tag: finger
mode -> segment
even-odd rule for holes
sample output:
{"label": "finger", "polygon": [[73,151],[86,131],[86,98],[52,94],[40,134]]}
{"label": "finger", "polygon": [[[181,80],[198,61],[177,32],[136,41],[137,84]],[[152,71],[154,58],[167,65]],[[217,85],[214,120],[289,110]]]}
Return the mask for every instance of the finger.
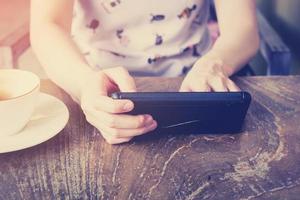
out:
{"label": "finger", "polygon": [[206,81],[198,79],[192,79],[194,80],[190,81],[189,86],[189,90],[192,92],[207,92],[211,91],[211,89]]}
{"label": "finger", "polygon": [[89,113],[91,115],[101,123],[102,123],[108,127],[113,128],[126,129],[130,129],[141,128],[147,126],[152,123],[154,121],[151,115],[135,115],[115,114],[111,114],[104,112],[100,111],[97,111]]}
{"label": "finger", "polygon": [[228,89],[224,83],[224,81],[220,78],[214,78],[214,79],[209,81],[209,84],[210,86],[214,92],[227,92],[228,90]]}
{"label": "finger", "polygon": [[106,133],[107,132],[103,131],[103,127],[99,122],[99,121],[92,116],[88,116],[86,117],[88,122],[98,130],[106,141],[110,144],[116,144],[130,141],[132,138],[133,137],[128,137],[118,138],[112,136],[114,135],[110,134]]}
{"label": "finger", "polygon": [[117,84],[121,92],[135,92],[137,91],[134,79],[130,75],[126,69],[122,67],[119,67],[112,69],[105,71],[105,72],[112,80],[114,82]]}
{"label": "finger", "polygon": [[191,85],[191,91],[194,92],[210,92],[211,90],[211,89],[207,83],[198,83],[196,84],[197,83]]}
{"label": "finger", "polygon": [[179,90],[179,92],[191,92],[191,90],[189,86],[187,86],[189,85],[184,83],[186,82],[183,82]]}
{"label": "finger", "polygon": [[227,88],[228,88],[230,92],[237,92],[242,91],[240,89],[232,80],[228,79],[227,84]]}
{"label": "finger", "polygon": [[131,111],[134,107],[134,105],[132,101],[128,100],[116,100],[111,98],[107,96],[101,96],[99,95],[94,101],[94,108],[97,110],[102,111],[113,114],[125,113]]}
{"label": "finger", "polygon": [[111,138],[125,138],[139,136],[154,130],[157,126],[157,122],[155,120],[153,123],[145,127],[134,129],[121,129],[111,128],[106,126],[102,124],[99,124],[99,128],[102,132],[101,133],[106,136],[104,137]]}

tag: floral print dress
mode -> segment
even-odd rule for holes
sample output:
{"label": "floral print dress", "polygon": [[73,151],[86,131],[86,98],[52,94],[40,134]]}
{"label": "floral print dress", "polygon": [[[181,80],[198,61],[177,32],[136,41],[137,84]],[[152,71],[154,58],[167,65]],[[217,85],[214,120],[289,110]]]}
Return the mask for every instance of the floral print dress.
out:
{"label": "floral print dress", "polygon": [[207,27],[207,21],[209,13],[209,0],[75,0],[72,28],[72,37],[92,68],[99,69],[120,66],[127,68],[132,75],[141,76],[179,76],[187,72],[196,60],[208,51],[211,43],[209,33]]}

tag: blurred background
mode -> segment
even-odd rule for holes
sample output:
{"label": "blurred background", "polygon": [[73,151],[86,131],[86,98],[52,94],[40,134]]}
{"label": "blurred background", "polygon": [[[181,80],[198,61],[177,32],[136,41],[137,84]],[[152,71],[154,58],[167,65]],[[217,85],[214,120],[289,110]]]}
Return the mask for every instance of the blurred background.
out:
{"label": "blurred background", "polygon": [[[251,62],[251,67],[254,71],[256,75],[273,75],[300,74],[300,28],[299,24],[300,18],[300,0],[257,0],[258,9],[263,17],[259,20],[263,45],[260,52]],[[42,78],[47,78],[39,63],[33,54],[29,44],[29,8],[30,0],[0,0],[0,67],[12,67],[30,70],[38,74]],[[277,70],[283,66],[285,68]]]}
{"label": "blurred background", "polygon": [[300,9],[300,0],[257,0],[258,9],[259,9],[283,40],[291,50],[292,55],[291,60],[291,74],[300,74]]}

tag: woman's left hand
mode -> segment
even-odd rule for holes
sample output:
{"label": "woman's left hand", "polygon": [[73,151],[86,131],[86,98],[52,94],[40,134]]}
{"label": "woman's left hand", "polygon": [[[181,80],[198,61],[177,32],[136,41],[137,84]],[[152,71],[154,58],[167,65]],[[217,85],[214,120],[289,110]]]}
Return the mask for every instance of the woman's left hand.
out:
{"label": "woman's left hand", "polygon": [[193,67],[189,72],[182,83],[180,90],[182,92],[208,92],[212,91],[219,92],[224,92],[228,91],[232,92],[237,91],[241,91],[232,80],[230,80],[228,73],[225,72],[225,67],[222,61],[215,59],[211,58],[203,57],[196,62]]}

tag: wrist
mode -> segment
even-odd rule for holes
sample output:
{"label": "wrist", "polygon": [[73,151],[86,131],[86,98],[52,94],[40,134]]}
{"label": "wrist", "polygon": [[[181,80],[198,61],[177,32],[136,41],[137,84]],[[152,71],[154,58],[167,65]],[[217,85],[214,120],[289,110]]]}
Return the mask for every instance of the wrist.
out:
{"label": "wrist", "polygon": [[88,87],[89,83],[90,82],[96,78],[96,76],[97,72],[92,70],[88,65],[85,65],[78,67],[76,71],[72,71],[72,76],[76,77],[77,81],[76,88],[77,88],[76,92],[72,97],[76,102],[80,102],[84,91]]}
{"label": "wrist", "polygon": [[[209,52],[209,53],[204,56],[204,57],[201,58],[196,62],[203,63],[201,67],[205,70],[211,71],[213,72],[218,71],[220,72],[227,77],[230,77],[233,73],[234,75],[235,71],[234,67],[229,64],[220,56],[217,53],[213,52]],[[199,67],[199,64],[198,65]]]}

